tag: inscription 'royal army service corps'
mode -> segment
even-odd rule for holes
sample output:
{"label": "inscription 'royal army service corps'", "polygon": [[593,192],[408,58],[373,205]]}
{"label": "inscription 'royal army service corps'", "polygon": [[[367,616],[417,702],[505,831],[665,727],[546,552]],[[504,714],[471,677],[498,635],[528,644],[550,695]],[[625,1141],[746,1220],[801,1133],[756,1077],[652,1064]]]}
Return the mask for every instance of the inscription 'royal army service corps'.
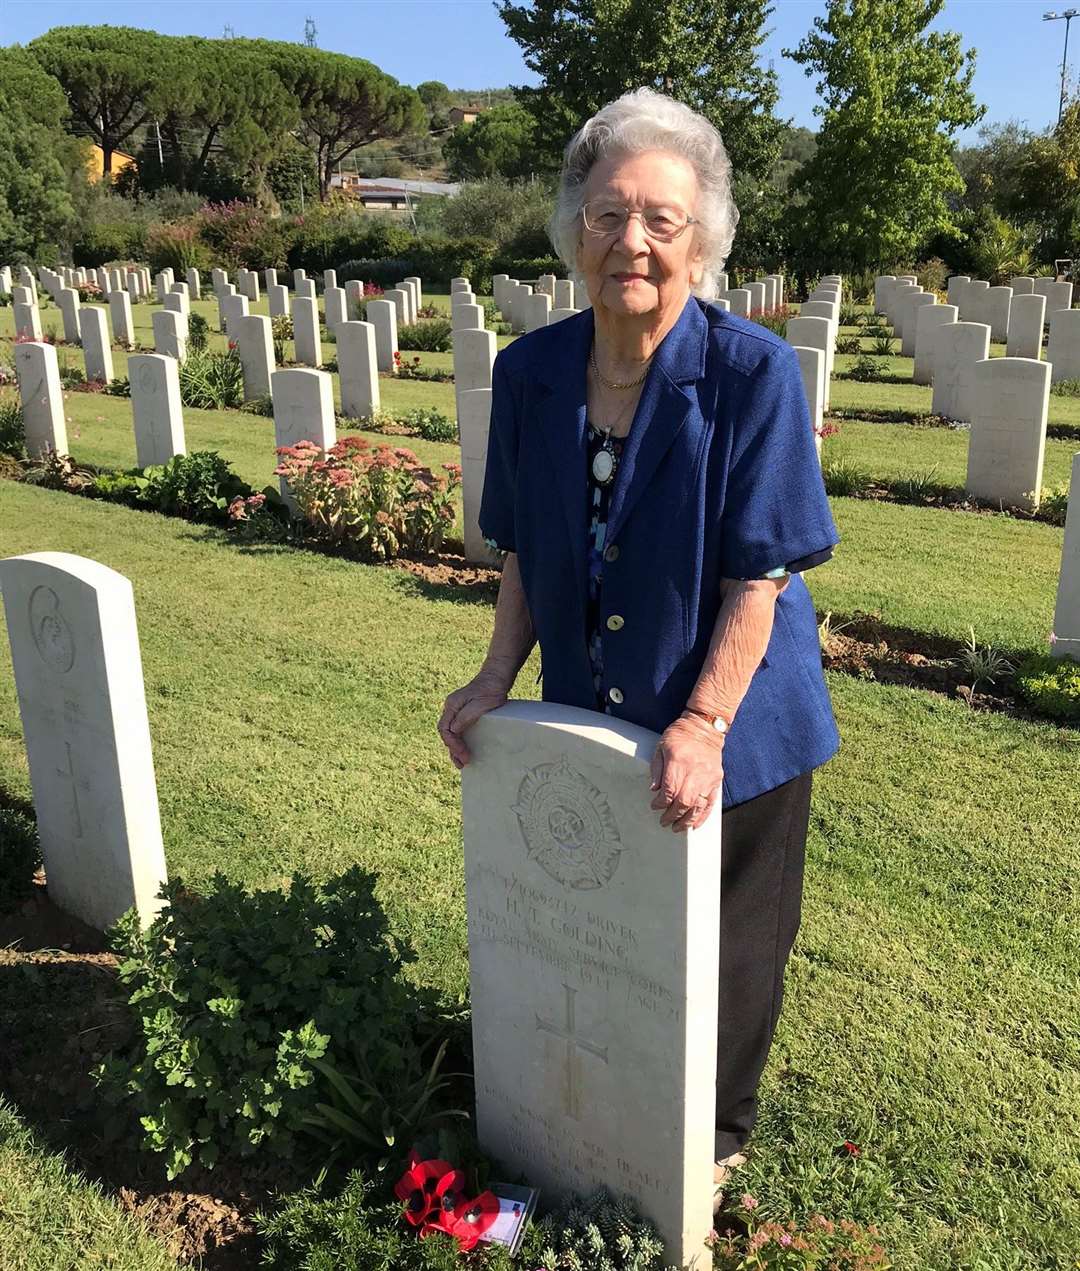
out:
{"label": "inscription 'royal army service corps'", "polygon": [[598,889],[609,883],[617,870],[622,851],[619,831],[606,796],[563,758],[555,762],[540,764],[529,770],[521,782],[514,807],[528,854],[556,882],[573,889]]}

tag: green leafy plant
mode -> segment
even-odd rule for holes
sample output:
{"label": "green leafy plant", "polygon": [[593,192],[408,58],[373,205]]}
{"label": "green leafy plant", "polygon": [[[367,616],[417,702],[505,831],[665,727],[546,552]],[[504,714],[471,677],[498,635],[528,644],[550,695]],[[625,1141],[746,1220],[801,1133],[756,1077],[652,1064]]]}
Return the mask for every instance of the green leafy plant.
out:
{"label": "green leafy plant", "polygon": [[286,362],[285,351],[286,343],[293,338],[293,321],[290,314],[278,314],[271,319],[271,329],[275,360],[278,365],[282,365]]}
{"label": "green leafy plant", "polygon": [[439,442],[456,442],[458,438],[458,431],[456,423],[440,411],[432,407],[415,407],[406,412],[402,419],[408,428],[424,440]]}
{"label": "green leafy plant", "polygon": [[840,456],[834,459],[826,459],[822,465],[822,475],[827,493],[831,496],[850,497],[862,497],[869,488],[871,481],[870,474],[863,469],[849,456]]}
{"label": "green leafy plant", "polygon": [[176,455],[164,465],[149,467],[142,471],[143,484],[139,492],[139,501],[167,515],[174,515],[196,520],[210,520],[223,518],[232,499],[239,495],[251,493],[250,486],[233,472],[229,463],[216,452],[199,451],[184,455]]}
{"label": "green leafy plant", "polygon": [[1016,671],[1015,686],[1021,697],[1040,713],[1056,719],[1075,721],[1080,720],[1080,663],[1070,657],[1055,657],[1042,653],[1030,655],[1021,662]]}
{"label": "green leafy plant", "polygon": [[974,691],[982,683],[992,684],[1013,673],[1013,666],[1004,653],[988,644],[980,648],[977,643],[974,628],[970,626],[968,641],[952,663],[967,677],[971,679],[971,686]]}
{"label": "green leafy plant", "polygon": [[836,339],[835,350],[837,354],[848,355],[858,355],[861,351],[861,345],[859,336],[855,335],[841,336]]}
{"label": "green leafy plant", "polygon": [[880,361],[876,357],[863,353],[856,360],[847,373],[849,378],[861,382],[876,382],[881,381],[885,378],[886,372]]}
{"label": "green leafy plant", "polygon": [[284,477],[308,532],[315,538],[367,560],[386,560],[402,554],[437,551],[447,526],[453,519],[452,495],[462,479],[460,464],[443,464],[447,477],[438,477],[406,449],[381,446],[373,450],[365,438],[350,435],[325,452],[308,440],[277,450],[281,460],[274,474]]}
{"label": "green leafy plant", "polygon": [[792,311],[785,305],[766,312],[757,313],[753,314],[753,320],[779,336],[784,337],[789,318],[793,316]]}
{"label": "green leafy plant", "polygon": [[25,424],[21,404],[18,398],[5,394],[0,397],[0,452],[22,460],[26,457],[25,440]]}
{"label": "green leafy plant", "polygon": [[864,316],[861,310],[854,303],[844,303],[840,306],[839,315],[839,325],[843,327],[855,327],[860,325]]}
{"label": "green leafy plant", "polygon": [[186,406],[198,409],[226,409],[239,407],[243,400],[243,379],[242,364],[234,346],[230,345],[229,349],[223,353],[202,349],[191,350],[179,366],[179,378],[181,401]]}
{"label": "green leafy plant", "polygon": [[394,352],[394,372],[399,378],[433,382],[453,382],[454,375],[453,370],[423,366],[418,356],[410,359],[404,359],[399,351]]}
{"label": "green leafy plant", "polygon": [[87,492],[106,501],[133,504],[137,503],[140,493],[146,486],[146,479],[137,471],[130,472],[98,472]]}
{"label": "green leafy plant", "polygon": [[130,398],[131,394],[130,381],[128,377],[116,377],[103,390],[105,394],[118,397]]}
{"label": "green leafy plant", "polygon": [[1069,379],[1063,379],[1053,383],[1052,382],[1050,391],[1052,395],[1071,398],[1080,397],[1080,379],[1074,378]]}
{"label": "green leafy plant", "polygon": [[401,325],[398,329],[398,345],[401,350],[412,351],[447,352],[451,346],[452,325],[449,319],[428,319],[414,323]]}
{"label": "green leafy plant", "polygon": [[891,484],[892,492],[903,501],[916,503],[930,500],[941,493],[943,487],[938,479],[938,464],[927,470],[900,474]]}
{"label": "green leafy plant", "polygon": [[145,932],[131,911],[110,932],[112,948],[120,955],[119,979],[128,987],[136,1039],[124,1054],[109,1056],[94,1073],[113,1099],[132,1099],[140,1115],[146,1149],[165,1155],[167,1174],[173,1179],[196,1160],[210,1168],[221,1158],[250,1155],[263,1146],[284,1157],[296,1150],[296,1135],[320,1098],[314,1061],[360,1054],[377,1080],[391,1085],[412,1045],[412,994],[399,973],[410,955],[395,943],[374,894],[374,877],[355,867],[320,886],[297,873],[286,890],[250,891],[217,873],[204,897],[192,893],[176,878],[163,887],[164,908]]}
{"label": "green leafy plant", "polygon": [[288,508],[277,491],[268,485],[262,492],[246,495],[237,495],[230,503],[228,509],[229,527],[242,539],[259,542],[286,542],[291,536],[291,520]]}
{"label": "green leafy plant", "polygon": [[1051,487],[1043,487],[1040,496],[1037,515],[1039,519],[1060,527],[1065,525],[1069,502],[1070,488],[1068,481]]}
{"label": "green leafy plant", "polygon": [[268,418],[273,418],[273,399],[269,393],[244,402],[240,408],[243,413],[252,414]]}
{"label": "green leafy plant", "polygon": [[206,349],[208,341],[209,329],[209,323],[204,315],[193,311],[188,316],[188,338],[187,347],[189,352],[196,352]]}
{"label": "green leafy plant", "polygon": [[41,863],[36,825],[30,817],[13,809],[0,807],[0,913],[10,910],[31,894],[33,875]]}
{"label": "green leafy plant", "polygon": [[894,337],[889,333],[888,328],[879,330],[875,336],[871,351],[876,355],[880,357],[892,356],[894,352]]}
{"label": "green leafy plant", "polygon": [[615,1197],[602,1188],[586,1200],[576,1200],[536,1223],[536,1239],[543,1249],[538,1258],[544,1271],[665,1271],[663,1244],[655,1230],[639,1213],[629,1197]]}

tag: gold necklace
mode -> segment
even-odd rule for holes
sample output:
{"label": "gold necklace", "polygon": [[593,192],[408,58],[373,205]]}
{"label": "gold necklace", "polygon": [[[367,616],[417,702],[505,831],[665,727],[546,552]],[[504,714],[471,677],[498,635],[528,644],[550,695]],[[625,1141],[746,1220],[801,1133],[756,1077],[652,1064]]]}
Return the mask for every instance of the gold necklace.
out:
{"label": "gold necklace", "polygon": [[646,377],[651,363],[651,356],[646,364],[645,369],[637,379],[627,382],[621,382],[609,379],[600,371],[595,358],[595,350],[593,346],[589,353],[590,364],[599,381],[607,388],[611,390],[626,390],[636,387],[642,383]]}

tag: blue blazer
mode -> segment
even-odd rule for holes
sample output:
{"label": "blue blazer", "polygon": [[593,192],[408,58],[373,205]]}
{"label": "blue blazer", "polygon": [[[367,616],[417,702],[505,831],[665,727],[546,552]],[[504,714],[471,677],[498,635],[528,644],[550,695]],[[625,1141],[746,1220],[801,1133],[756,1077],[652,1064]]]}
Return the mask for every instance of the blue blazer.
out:
{"label": "blue blazer", "polygon": [[[682,712],[701,671],[721,604],[720,579],[755,578],[778,566],[804,567],[828,557],[838,538],[821,477],[797,356],[786,342],[760,326],[691,297],[652,361],[616,475],[609,512],[602,591],[603,689],[611,714],[661,733]],[[485,537],[518,556],[523,585],[541,648],[544,699],[597,710],[586,640],[587,553],[586,364],[593,337],[593,312],[588,310],[516,340],[495,359],[486,473],[479,521]],[[724,808],[740,804],[826,762],[838,749],[839,739],[823,675],[815,611],[803,579],[795,572],[778,600],[772,637],[725,742]],[[625,620],[615,632],[606,626],[612,614]]]}

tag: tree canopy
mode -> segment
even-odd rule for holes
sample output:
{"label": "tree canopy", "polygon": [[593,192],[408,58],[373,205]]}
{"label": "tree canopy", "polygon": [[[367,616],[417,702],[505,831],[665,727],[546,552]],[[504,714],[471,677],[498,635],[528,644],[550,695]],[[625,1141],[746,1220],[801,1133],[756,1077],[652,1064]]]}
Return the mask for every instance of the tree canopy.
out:
{"label": "tree canopy", "polygon": [[978,122],[984,112],[971,92],[975,52],[962,52],[957,33],[926,31],[943,8],[944,0],[829,0],[826,16],[814,18],[813,28],[796,49],[783,51],[812,75],[819,74],[822,104],[814,109],[823,118],[815,152],[795,180],[806,201],[795,212],[795,233],[805,244],[813,243],[818,263],[840,268],[871,268],[909,259],[928,237],[951,228],[948,196],[964,189],[952,157],[951,134]]}
{"label": "tree canopy", "polygon": [[736,172],[764,180],[778,157],[782,125],[773,114],[778,98],[777,76],[759,62],[759,53],[770,8],[768,0],[533,0],[528,4],[497,0],[499,12],[512,38],[524,49],[526,65],[543,79],[540,86],[514,88],[519,102],[533,116],[538,160],[554,168],[569,137],[595,111],[624,92],[645,85],[671,95],[709,118],[722,134]]}
{"label": "tree canopy", "polygon": [[32,261],[50,253],[66,234],[76,213],[71,190],[76,183],[86,184],[81,146],[63,130],[68,107],[59,85],[27,51],[16,47],[0,49],[0,260],[11,262],[22,256]]}
{"label": "tree canopy", "polygon": [[443,150],[450,176],[456,180],[485,178],[494,176],[515,177],[529,174],[535,166],[534,143],[535,126],[533,116],[521,106],[513,102],[494,107],[480,115],[474,123],[460,125],[444,143]]}

